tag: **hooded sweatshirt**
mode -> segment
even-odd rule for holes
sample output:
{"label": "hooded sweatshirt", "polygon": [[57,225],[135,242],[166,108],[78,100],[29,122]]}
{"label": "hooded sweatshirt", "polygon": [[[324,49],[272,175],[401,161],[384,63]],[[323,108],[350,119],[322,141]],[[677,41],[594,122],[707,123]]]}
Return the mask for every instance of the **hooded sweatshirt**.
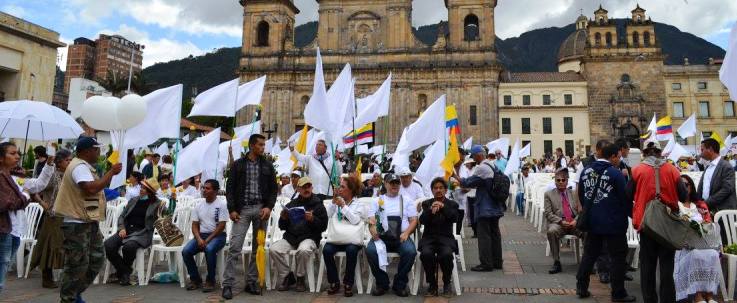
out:
{"label": "hooded sweatshirt", "polygon": [[594,234],[610,235],[621,234],[625,234],[629,225],[628,218],[632,211],[632,202],[627,200],[626,195],[626,182],[624,177],[620,170],[607,161],[600,159],[594,162],[581,173],[579,184],[579,199],[584,207],[588,207],[590,232]]}

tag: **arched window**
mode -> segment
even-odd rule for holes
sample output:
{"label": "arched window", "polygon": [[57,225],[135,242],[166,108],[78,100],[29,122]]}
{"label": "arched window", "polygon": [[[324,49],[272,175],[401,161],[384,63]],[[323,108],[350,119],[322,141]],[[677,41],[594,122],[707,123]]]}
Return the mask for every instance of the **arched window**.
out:
{"label": "arched window", "polygon": [[473,14],[469,14],[464,20],[464,41],[473,41],[480,40],[479,33],[480,32],[479,27],[479,20],[477,16]]}
{"label": "arched window", "polygon": [[596,34],[595,32],[595,46],[597,47],[601,46],[601,34],[597,32]]}
{"label": "arched window", "polygon": [[637,21],[638,23],[642,23],[642,17],[641,15],[637,15]]}
{"label": "arched window", "polygon": [[262,47],[267,46],[269,46],[269,35],[270,27],[267,21],[262,21],[258,23],[257,28],[257,33],[256,46]]}
{"label": "arched window", "polygon": [[612,36],[611,32],[607,32],[605,38],[606,36],[606,45],[607,47],[611,47],[612,45]]}
{"label": "arched window", "polygon": [[650,33],[647,31],[645,31],[643,35],[644,45],[647,47],[651,45],[650,37]]}
{"label": "arched window", "polygon": [[632,37],[633,41],[633,45],[635,46],[639,46],[640,42],[639,41],[639,33],[637,32],[633,32]]}
{"label": "arched window", "polygon": [[600,16],[598,20],[599,25],[603,25],[604,23],[604,18]]}
{"label": "arched window", "polygon": [[310,97],[306,95],[304,95],[301,97],[300,104],[300,108],[298,109],[299,117],[301,118],[305,118],[303,117],[304,113],[304,110],[306,107],[309,101]]}

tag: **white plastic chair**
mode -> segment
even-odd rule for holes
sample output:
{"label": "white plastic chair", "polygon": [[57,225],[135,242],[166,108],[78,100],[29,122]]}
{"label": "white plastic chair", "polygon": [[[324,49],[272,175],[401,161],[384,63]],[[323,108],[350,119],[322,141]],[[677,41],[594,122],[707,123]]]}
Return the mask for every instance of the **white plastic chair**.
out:
{"label": "white plastic chair", "polygon": [[[31,253],[37,242],[36,236],[41,217],[43,213],[43,209],[41,205],[37,203],[30,203],[25,209],[26,230],[21,234],[20,244],[16,253],[16,260],[17,274],[18,278],[24,277],[24,255],[26,247],[29,247]],[[26,268],[30,267],[31,256],[29,253],[28,262]]]}
{"label": "white plastic chair", "polygon": [[[420,252],[418,250],[417,256],[415,262],[413,271],[415,271],[414,276],[413,282],[411,281],[412,284],[411,295],[416,296],[419,290],[420,283],[424,280],[423,276],[424,274],[424,270],[420,256]],[[457,296],[461,296],[461,284],[459,276],[457,262],[454,262],[453,266],[452,275],[452,282]],[[454,260],[458,260],[458,256],[454,252],[453,256]]]}
{"label": "white plastic chair", "polygon": [[[559,240],[564,241],[568,241],[569,244],[572,250],[577,263],[578,264],[580,263],[582,255],[581,250],[581,239],[578,237],[574,235],[565,235]],[[551,248],[549,242],[547,242],[546,247],[546,256],[550,256],[550,252]]]}
{"label": "white plastic chair", "polygon": [[634,268],[638,268],[639,264],[639,255],[640,247],[639,243],[640,239],[639,233],[634,229],[631,218],[629,218],[629,224],[627,232],[627,239],[628,247],[635,250],[634,253],[631,265]]}
{"label": "white plastic chair", "polygon": [[[325,264],[322,252],[325,244],[327,243],[327,232],[323,232],[322,240],[320,241],[319,254],[320,261],[319,265],[316,285],[313,292],[320,292],[322,283],[325,273]],[[357,294],[363,294],[362,268],[361,266],[362,262],[361,257],[365,250],[366,244],[363,247],[358,253],[354,276],[354,284],[357,289]],[[337,268],[340,272],[343,267],[342,262],[346,257],[345,251],[341,251],[335,253],[334,257],[338,258]],[[362,232],[364,243],[368,243],[369,236],[367,239],[368,230],[367,225],[365,224]],[[370,288],[367,288],[366,293],[370,292]],[[365,207],[370,207],[367,203]]]}
{"label": "white plastic chair", "polygon": [[192,208],[188,207],[182,207],[174,211],[173,221],[183,234],[183,243],[179,246],[165,246],[165,244],[155,244],[151,246],[146,276],[143,283],[147,283],[149,278],[152,276],[153,262],[157,252],[170,255],[170,264],[174,260],[175,260],[181,287],[185,287],[185,281],[187,277],[181,253],[184,247],[191,237],[191,214]]}
{"label": "white plastic chair", "polygon": [[457,243],[458,248],[459,252],[457,256],[458,258],[459,263],[460,261],[462,271],[466,272],[466,266],[464,249],[462,239],[462,230],[461,233],[456,233],[458,223],[453,223],[453,227],[454,237]]}
{"label": "white plastic chair", "polygon": [[[719,223],[725,230],[727,238],[727,243],[723,243],[723,246],[727,246],[732,244],[737,243],[737,210],[723,210],[716,213],[714,217],[714,222]],[[729,280],[725,288],[725,280],[724,275],[722,272],[721,283],[721,290],[725,301],[732,301],[734,297],[735,287],[735,282],[737,279],[737,255],[727,254],[723,255],[727,257],[728,273],[727,277]]]}

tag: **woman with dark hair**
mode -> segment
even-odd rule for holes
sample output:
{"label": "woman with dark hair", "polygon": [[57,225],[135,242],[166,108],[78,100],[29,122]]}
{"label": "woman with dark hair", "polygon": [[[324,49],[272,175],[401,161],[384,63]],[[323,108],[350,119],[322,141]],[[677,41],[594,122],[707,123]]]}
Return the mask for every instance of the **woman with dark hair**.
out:
{"label": "woman with dark hair", "polygon": [[171,156],[169,155],[163,155],[162,158],[162,164],[160,165],[161,173],[162,174],[171,174],[173,171],[173,160]]}
{"label": "woman with dark hair", "polygon": [[[346,254],[346,266],[343,279],[345,297],[353,297],[353,292],[355,269],[358,253],[362,247],[362,236],[357,236],[355,243],[326,243],[323,248],[323,257],[329,284],[328,292],[329,296],[340,292],[340,285],[339,272],[335,262],[334,255],[338,252],[343,250]],[[361,182],[354,176],[341,178],[340,187],[334,190],[337,195],[333,197],[332,202],[327,208],[327,213],[328,219],[338,215],[338,220],[354,225],[362,224],[366,220],[367,214],[367,209],[365,205],[357,202],[357,197],[360,195],[362,188]]]}
{"label": "woman with dark hair", "polygon": [[63,269],[64,256],[63,255],[63,234],[61,231],[61,226],[64,218],[55,216],[53,209],[54,204],[63,175],[72,159],[72,155],[70,151],[62,149],[55,154],[54,160],[55,172],[44,189],[40,193],[35,196],[37,200],[44,210],[39,232],[37,238],[37,242],[32,253],[31,262],[28,271],[32,270],[37,266],[41,269],[42,275],[42,288],[57,288],[58,286],[53,280],[53,269]]}
{"label": "woman with dark hair", "polygon": [[10,261],[14,256],[20,244],[20,236],[23,222],[18,214],[18,210],[23,210],[29,203],[28,197],[23,194],[20,187],[13,178],[10,173],[18,165],[20,158],[17,147],[12,143],[6,142],[0,144],[0,293],[4,286],[7,271]]}
{"label": "woman with dark hair", "polygon": [[187,196],[195,198],[199,198],[202,196],[201,195],[198,189],[194,184],[195,184],[195,177],[190,177],[182,182],[180,187],[177,187],[176,192],[180,194],[179,195],[183,196]]}
{"label": "woman with dark hair", "polygon": [[132,200],[131,199],[140,195],[141,183],[144,179],[144,175],[139,172],[132,172],[130,176],[127,181],[128,185],[126,186],[125,193],[124,197],[128,200]]}
{"label": "woman with dark hair", "polygon": [[[694,295],[694,302],[717,302],[713,299],[719,287],[721,272],[720,257],[720,249],[685,249],[676,251],[673,274],[676,292],[676,300],[683,300]],[[678,203],[681,216],[688,216],[690,220],[702,224],[709,224],[714,227],[709,233],[715,233],[715,237],[709,237],[721,243],[721,239],[719,235],[718,224],[713,224],[707,204],[699,198],[693,181],[688,175],[681,175],[681,181],[687,188],[688,193],[685,201]]]}

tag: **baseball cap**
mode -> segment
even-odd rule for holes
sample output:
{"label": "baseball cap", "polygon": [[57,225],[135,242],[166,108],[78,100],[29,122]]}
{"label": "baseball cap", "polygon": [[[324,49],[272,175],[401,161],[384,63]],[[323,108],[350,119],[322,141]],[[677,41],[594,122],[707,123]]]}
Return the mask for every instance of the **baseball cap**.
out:
{"label": "baseball cap", "polygon": [[103,145],[101,145],[97,142],[95,138],[91,137],[81,136],[83,137],[79,137],[77,141],[75,150],[78,151],[86,150],[90,148],[96,147],[100,147]]}
{"label": "baseball cap", "polygon": [[396,172],[397,175],[400,176],[408,176],[412,175],[412,173],[408,167],[399,167]]}
{"label": "baseball cap", "polygon": [[661,151],[662,151],[662,149],[659,143],[660,142],[654,141],[649,141],[646,146],[643,150],[643,151],[651,149],[655,149]]}
{"label": "baseball cap", "polygon": [[301,187],[305,186],[307,184],[312,184],[312,182],[311,178],[306,176],[307,177],[301,177],[298,182],[298,186]]}
{"label": "baseball cap", "polygon": [[398,175],[392,173],[388,173],[384,176],[384,180],[388,182],[396,181],[400,181],[400,179]]}
{"label": "baseball cap", "polygon": [[298,170],[295,170],[290,173],[290,176],[295,176],[302,177],[302,172]]}
{"label": "baseball cap", "polygon": [[470,153],[472,155],[474,155],[480,153],[485,153],[483,146],[479,145],[475,145],[471,148]]}

